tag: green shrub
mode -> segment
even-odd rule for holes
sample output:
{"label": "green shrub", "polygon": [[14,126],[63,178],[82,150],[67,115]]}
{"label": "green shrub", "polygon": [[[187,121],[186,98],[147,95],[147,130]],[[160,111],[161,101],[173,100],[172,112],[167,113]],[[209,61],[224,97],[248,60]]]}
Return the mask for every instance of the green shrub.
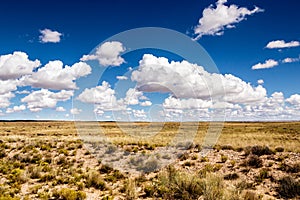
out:
{"label": "green shrub", "polygon": [[264,168],[260,170],[259,173],[255,178],[256,182],[259,183],[260,183],[265,179],[269,178],[269,169],[265,168]]}
{"label": "green shrub", "polygon": [[[153,193],[155,193],[155,196],[164,198],[165,199],[185,199],[183,200],[192,199],[198,199],[203,193],[203,180],[202,180],[197,176],[190,174],[182,172],[177,171],[174,167],[170,166],[169,166],[166,171],[159,174],[158,177],[158,181],[157,185],[154,186],[152,194]],[[148,188],[146,193],[151,194],[152,189]]]}
{"label": "green shrub", "polygon": [[95,171],[90,171],[86,179],[86,187],[91,188],[89,187],[94,187],[96,189],[104,190],[106,187],[106,185],[99,172]]}
{"label": "green shrub", "polygon": [[86,198],[86,196],[85,192],[81,191],[76,191],[72,189],[64,188],[63,188],[58,191],[54,191],[52,196],[54,196],[52,197],[56,199],[67,200],[82,200]]}
{"label": "green shrub", "polygon": [[33,165],[29,166],[27,169],[27,173],[29,174],[29,177],[33,179],[37,179],[41,177],[41,168],[36,166],[31,166]]}
{"label": "green shrub", "polygon": [[225,155],[221,154],[221,162],[224,163],[228,160],[228,157]]}
{"label": "green shrub", "polygon": [[133,179],[129,179],[125,181],[124,186],[125,195],[127,200],[133,200],[137,199],[136,184],[134,180]]}

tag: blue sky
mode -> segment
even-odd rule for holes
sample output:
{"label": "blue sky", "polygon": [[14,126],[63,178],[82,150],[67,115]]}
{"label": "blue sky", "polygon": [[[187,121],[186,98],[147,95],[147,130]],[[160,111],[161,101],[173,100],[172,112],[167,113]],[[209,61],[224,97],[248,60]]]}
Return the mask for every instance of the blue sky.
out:
{"label": "blue sky", "polygon": [[[73,115],[79,119],[116,120],[193,120],[212,120],[216,113],[221,112],[218,116],[227,120],[300,120],[300,78],[300,50],[299,1],[293,0],[282,1],[276,0],[271,2],[255,0],[251,1],[224,0],[172,1],[77,1],[73,3],[56,1],[47,4],[32,0],[27,2],[22,1],[4,2],[1,7],[0,63],[0,119],[60,119],[73,120]],[[130,52],[130,46],[126,46],[126,41],[106,40],[121,32],[142,27],[159,27],[173,30],[191,38],[190,42],[200,44],[207,52],[220,73],[216,78],[221,82],[217,83],[207,66],[201,66],[193,60],[187,60],[173,52],[154,49],[144,49]],[[224,86],[223,95],[210,89],[215,84]],[[184,92],[187,85],[198,94]],[[195,75],[194,63],[201,71]],[[206,82],[206,88],[201,88],[203,81]],[[99,73],[104,72],[99,80]],[[174,65],[170,61],[178,61]],[[96,52],[102,47],[101,53]],[[162,75],[166,70],[168,75]],[[210,90],[210,96],[205,95]],[[90,55],[84,59],[84,55]],[[161,86],[153,85],[153,82]],[[151,71],[154,65],[155,70]],[[94,76],[95,80],[90,81]]]}

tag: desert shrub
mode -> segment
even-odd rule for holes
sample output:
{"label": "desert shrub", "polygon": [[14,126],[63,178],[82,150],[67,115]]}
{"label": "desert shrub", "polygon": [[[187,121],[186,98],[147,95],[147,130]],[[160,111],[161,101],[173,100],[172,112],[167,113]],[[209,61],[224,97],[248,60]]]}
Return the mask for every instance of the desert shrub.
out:
{"label": "desert shrub", "polygon": [[276,147],[275,150],[277,152],[284,152],[284,148],[282,147]]}
{"label": "desert shrub", "polygon": [[30,159],[29,162],[33,164],[39,164],[42,160],[42,155],[38,153],[34,154],[33,154]]}
{"label": "desert shrub", "polygon": [[27,173],[29,174],[29,177],[33,179],[37,179],[41,177],[41,168],[36,166],[31,166],[33,165],[29,166],[27,169]]}
{"label": "desert shrub", "polygon": [[195,154],[191,156],[191,160],[197,160],[198,159],[198,155],[196,154]]}
{"label": "desert shrub", "polygon": [[89,187],[94,187],[96,189],[104,190],[106,187],[106,185],[99,172],[95,171],[91,171],[87,176],[86,181],[86,187],[91,188]]}
{"label": "desert shrub", "polygon": [[183,163],[183,166],[185,166],[189,167],[195,165],[195,163],[190,161],[185,161],[187,162]]}
{"label": "desert shrub", "polygon": [[300,163],[296,163],[292,164],[289,165],[284,162],[281,162],[279,165],[279,169],[286,172],[291,173],[296,173],[300,172]]}
{"label": "desert shrub", "polygon": [[255,192],[251,191],[248,190],[248,192],[247,190],[243,196],[244,200],[257,200],[261,199],[257,196]]}
{"label": "desert shrub", "polygon": [[10,183],[12,184],[13,183],[21,184],[26,182],[27,180],[24,170],[22,170],[18,168],[14,169],[11,171],[11,175],[10,173],[8,177]]}
{"label": "desert shrub", "polygon": [[55,179],[55,175],[51,173],[46,173],[44,174],[40,177],[39,183],[40,182],[47,182],[52,180]]}
{"label": "desert shrub", "polygon": [[7,154],[6,153],[5,149],[0,149],[0,158],[2,158],[6,157]]}
{"label": "desert shrub", "polygon": [[200,162],[209,162],[209,159],[205,156],[200,158]]}
{"label": "desert shrub", "polygon": [[[165,199],[198,199],[203,193],[203,181],[197,176],[177,171],[174,167],[170,166],[166,169],[166,170],[158,175],[158,183],[154,186],[153,190],[155,191],[157,197],[162,197]],[[149,194],[149,190],[148,188],[148,192]]]}
{"label": "desert shrub", "polygon": [[105,177],[104,180],[110,182],[115,182],[124,178],[124,176],[120,171],[116,170],[114,171],[110,174]]}
{"label": "desert shrub", "polygon": [[151,172],[157,170],[159,167],[159,161],[158,163],[157,159],[151,158],[146,161],[147,162],[142,163],[142,165],[138,167],[138,170],[141,170],[145,172]]}
{"label": "desert shrub", "polygon": [[207,174],[210,174],[208,173],[219,171],[222,167],[222,165],[220,164],[213,164],[215,165],[210,164],[206,164],[203,168],[198,171],[198,176],[202,178],[205,178]]}
{"label": "desert shrub", "polygon": [[124,184],[124,189],[123,189],[125,193],[126,199],[129,200],[133,200],[137,199],[137,195],[136,186],[135,180],[131,179],[127,179]]}
{"label": "desert shrub", "polygon": [[253,189],[255,189],[255,187],[254,183],[250,182],[248,182],[243,180],[241,181],[236,184],[236,188],[240,190]]}
{"label": "desert shrub", "polygon": [[222,178],[219,177],[215,175],[211,174],[210,174],[205,178],[204,183],[202,187],[203,187],[203,199],[208,200],[224,199],[224,191],[222,188],[224,187],[223,183]]}
{"label": "desert shrub", "polygon": [[269,178],[269,169],[265,168],[264,168],[260,170],[259,173],[255,178],[256,182],[259,183],[260,183],[265,179]]}
{"label": "desert shrub", "polygon": [[239,175],[236,173],[228,173],[230,174],[226,174],[224,177],[225,180],[235,180],[239,178]]}
{"label": "desert shrub", "polygon": [[59,157],[57,159],[56,164],[59,165],[67,165],[68,163],[67,157],[63,155],[59,155]]}
{"label": "desert shrub", "polygon": [[100,172],[104,174],[112,172],[114,169],[108,165],[104,164],[102,164],[99,170]]}
{"label": "desert shrub", "polygon": [[258,156],[267,155],[271,155],[275,153],[267,146],[261,146],[257,145],[252,147],[251,148],[251,153]]}
{"label": "desert shrub", "polygon": [[76,191],[72,189],[67,188],[63,188],[58,191],[54,191],[52,195],[53,197],[53,198],[57,199],[66,200],[82,200],[86,198],[86,196],[85,192],[81,191]]}
{"label": "desert shrub", "polygon": [[180,161],[187,160],[189,158],[189,154],[186,152],[184,153],[179,155],[178,157]]}
{"label": "desert shrub", "polygon": [[247,166],[249,166],[257,168],[262,167],[262,160],[256,155],[251,155],[244,161],[246,162],[242,163],[242,165]]}
{"label": "desert shrub", "polygon": [[167,154],[163,154],[165,155],[162,155],[162,159],[165,159],[170,160],[171,158],[171,156]]}
{"label": "desert shrub", "polygon": [[11,197],[10,195],[6,194],[0,194],[0,200],[20,200],[20,198],[16,197]]}
{"label": "desert shrub", "polygon": [[225,150],[234,150],[234,148],[230,145],[222,145],[220,148],[220,149]]}
{"label": "desert shrub", "polygon": [[106,150],[105,153],[110,154],[114,153],[117,149],[118,148],[114,145],[109,145]]}
{"label": "desert shrub", "polygon": [[228,160],[228,156],[221,154],[221,162],[224,163]]}
{"label": "desert shrub", "polygon": [[279,180],[279,185],[277,189],[278,194],[283,198],[294,198],[298,196],[300,196],[300,184],[299,180],[298,183],[296,180],[289,176],[286,176]]}

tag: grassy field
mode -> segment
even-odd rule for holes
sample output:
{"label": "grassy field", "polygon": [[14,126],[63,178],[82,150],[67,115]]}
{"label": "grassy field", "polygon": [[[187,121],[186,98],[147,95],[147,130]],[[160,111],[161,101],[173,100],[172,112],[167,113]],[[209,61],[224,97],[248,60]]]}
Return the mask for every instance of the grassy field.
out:
{"label": "grassy field", "polygon": [[[213,125],[207,122],[165,123],[147,123],[83,122],[79,123],[54,121],[48,122],[0,122],[0,199],[129,199],[300,199],[300,122],[229,122],[225,123],[221,134],[212,151],[205,155],[201,154],[202,145],[208,131]],[[128,162],[137,169],[154,165],[154,170],[140,174],[129,173],[113,168],[97,156],[90,150],[89,146],[96,146],[101,150],[98,141],[93,139],[99,136],[108,140],[112,145],[105,144],[107,156],[111,152],[117,152],[116,147],[125,151],[121,154],[117,154],[118,158],[110,157],[117,162],[128,157]],[[146,156],[172,143],[174,137],[180,140],[186,138],[195,138],[183,154],[177,154],[171,165],[155,169],[159,165],[158,161],[171,159],[164,155],[155,154],[155,158],[141,165],[139,160],[135,156],[140,154]]]}

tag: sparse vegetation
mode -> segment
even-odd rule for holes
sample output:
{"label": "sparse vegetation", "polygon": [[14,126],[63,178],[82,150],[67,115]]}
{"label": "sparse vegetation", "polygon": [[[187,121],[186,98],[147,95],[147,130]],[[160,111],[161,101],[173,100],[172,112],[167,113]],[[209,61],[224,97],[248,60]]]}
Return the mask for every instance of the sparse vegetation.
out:
{"label": "sparse vegetation", "polygon": [[[280,123],[226,123],[222,134],[218,143],[211,152],[206,155],[200,153],[202,148],[201,144],[205,131],[208,127],[208,123],[203,123],[199,128],[194,143],[178,143],[178,149],[187,149],[187,151],[171,154],[160,152],[152,153],[168,143],[180,125],[176,123],[168,123],[150,140],[131,138],[120,131],[113,122],[104,122],[100,125],[112,143],[105,144],[105,148],[99,149],[105,154],[109,154],[116,164],[121,159],[126,157],[133,168],[138,169],[145,174],[126,173],[114,169],[103,158],[94,156],[94,152],[85,145],[77,136],[74,124],[67,122],[0,122],[0,180],[0,200],[19,199],[72,199],[76,200],[88,198],[107,199],[145,199],[198,199],[261,199],[265,195],[266,199],[291,198],[298,199],[300,195],[299,176],[300,170],[299,157],[300,147],[299,140],[300,122]],[[174,166],[166,167],[160,170],[161,161],[168,161],[177,157],[178,159],[174,162]],[[97,149],[101,142],[96,141],[89,144]],[[127,151],[114,155],[119,152],[118,147]],[[134,130],[140,126],[141,122]]]}

